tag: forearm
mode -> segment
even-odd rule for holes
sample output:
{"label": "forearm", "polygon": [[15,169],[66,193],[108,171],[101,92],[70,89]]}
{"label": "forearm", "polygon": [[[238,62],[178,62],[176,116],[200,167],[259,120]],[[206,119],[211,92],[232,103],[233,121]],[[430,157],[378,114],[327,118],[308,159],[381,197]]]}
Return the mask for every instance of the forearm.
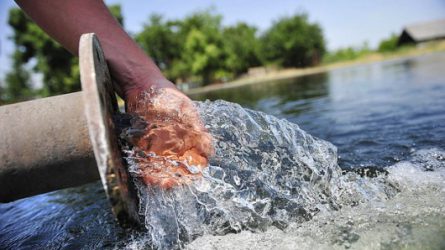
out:
{"label": "forearm", "polygon": [[99,0],[15,0],[18,4],[43,30],[60,43],[74,55],[78,55],[78,47],[80,36],[85,33],[94,32],[98,36],[102,46],[113,78],[119,85],[124,98],[133,93],[147,88],[151,86],[173,87],[171,83],[167,81],[158,68],[153,62],[126,33],[119,24],[112,16],[103,2]]}

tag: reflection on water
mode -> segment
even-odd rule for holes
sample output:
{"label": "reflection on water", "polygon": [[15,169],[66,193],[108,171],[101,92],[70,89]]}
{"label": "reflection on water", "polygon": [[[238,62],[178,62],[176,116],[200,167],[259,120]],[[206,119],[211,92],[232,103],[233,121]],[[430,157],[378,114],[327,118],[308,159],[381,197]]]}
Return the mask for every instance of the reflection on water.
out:
{"label": "reflection on water", "polygon": [[292,79],[244,86],[236,89],[226,89],[195,97],[200,100],[208,98],[212,100],[221,99],[239,103],[247,107],[285,118],[296,123],[311,134],[331,142],[338,147],[340,166],[344,168],[387,166],[406,158],[415,149],[434,147],[445,149],[445,70],[445,52],[425,56],[350,67],[333,70],[329,72]]}
{"label": "reflection on water", "polygon": [[[275,114],[277,110],[281,110],[282,106],[288,104],[288,103],[307,99],[318,98],[328,95],[328,87],[327,83],[329,74],[325,73],[318,74],[309,76],[303,76],[298,78],[283,80],[279,82],[267,82],[239,87],[235,89],[224,89],[202,95],[193,96],[195,99],[202,100],[208,99],[213,100],[221,99],[237,103],[245,107],[264,111],[269,114]],[[299,113],[304,112],[304,108],[300,108],[294,113]]]}

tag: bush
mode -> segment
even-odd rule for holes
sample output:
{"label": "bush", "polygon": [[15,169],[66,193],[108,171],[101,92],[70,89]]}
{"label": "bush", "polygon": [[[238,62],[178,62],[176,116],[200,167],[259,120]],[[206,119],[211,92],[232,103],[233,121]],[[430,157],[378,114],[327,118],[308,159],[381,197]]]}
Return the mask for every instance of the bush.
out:
{"label": "bush", "polygon": [[381,41],[378,47],[378,51],[381,52],[389,52],[394,51],[398,49],[397,42],[398,44],[398,37],[396,34],[392,34],[389,38],[386,39]]}
{"label": "bush", "polygon": [[298,14],[291,17],[285,17],[280,19],[273,24],[271,28],[267,30],[261,39],[262,47],[262,57],[265,62],[278,64],[279,66],[286,67],[303,67],[317,65],[325,52],[325,43],[321,27],[315,23],[310,23],[306,14]]}

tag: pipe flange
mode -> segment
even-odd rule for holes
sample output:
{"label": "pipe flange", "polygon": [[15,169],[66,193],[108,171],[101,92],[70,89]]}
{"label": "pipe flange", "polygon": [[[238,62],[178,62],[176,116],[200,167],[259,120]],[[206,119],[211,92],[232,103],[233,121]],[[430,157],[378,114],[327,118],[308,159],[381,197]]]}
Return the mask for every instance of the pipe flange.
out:
{"label": "pipe flange", "polygon": [[128,226],[126,225],[140,224],[141,219],[138,214],[138,200],[134,184],[131,179],[124,161],[122,157],[117,138],[113,116],[119,113],[117,102],[110,75],[105,58],[98,39],[94,33],[83,34],[80,39],[79,52],[80,70],[82,90],[89,134],[95,157],[102,183],[112,207],[113,213],[119,221],[121,225]]}

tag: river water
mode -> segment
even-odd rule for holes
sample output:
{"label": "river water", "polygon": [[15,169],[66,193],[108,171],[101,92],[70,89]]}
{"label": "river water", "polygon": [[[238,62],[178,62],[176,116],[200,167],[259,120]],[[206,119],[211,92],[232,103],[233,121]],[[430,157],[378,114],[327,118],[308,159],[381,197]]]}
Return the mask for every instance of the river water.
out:
{"label": "river water", "polygon": [[408,157],[412,149],[435,147],[445,149],[445,53],[350,67],[334,70],[324,73],[275,82],[245,86],[240,88],[223,90],[196,97],[201,100],[208,99],[212,100],[221,99],[241,104],[242,106],[262,111],[298,124],[304,130],[337,146],[339,153],[339,163],[342,168],[351,168],[363,166],[381,167],[388,166]]}
{"label": "river water", "polygon": [[[399,249],[414,248],[443,249],[445,245],[445,73],[445,53],[439,53],[419,57],[389,61],[339,69],[320,74],[223,90],[194,98],[201,99],[224,99],[254,110],[259,110],[285,120],[243,109],[235,105],[221,101],[200,103],[199,108],[210,130],[217,138],[217,157],[211,161],[212,166],[205,175],[205,182],[185,190],[180,190],[182,197],[164,195],[155,206],[161,204],[183,208],[197,200],[207,208],[211,205],[220,208],[216,214],[205,209],[187,210],[179,215],[145,213],[152,223],[151,228],[169,230],[166,224],[187,225],[191,227],[178,226],[183,231],[180,245],[190,249],[310,249],[354,248],[359,249]],[[85,186],[58,191],[0,205],[0,248],[23,249],[70,249],[115,248],[142,249],[152,245],[165,249],[174,246],[168,234],[126,232],[118,226],[111,215],[109,206],[99,183],[93,183]],[[383,173],[373,178],[366,178],[349,171],[342,174],[341,170],[376,169]],[[231,178],[217,177],[222,174]]]}

